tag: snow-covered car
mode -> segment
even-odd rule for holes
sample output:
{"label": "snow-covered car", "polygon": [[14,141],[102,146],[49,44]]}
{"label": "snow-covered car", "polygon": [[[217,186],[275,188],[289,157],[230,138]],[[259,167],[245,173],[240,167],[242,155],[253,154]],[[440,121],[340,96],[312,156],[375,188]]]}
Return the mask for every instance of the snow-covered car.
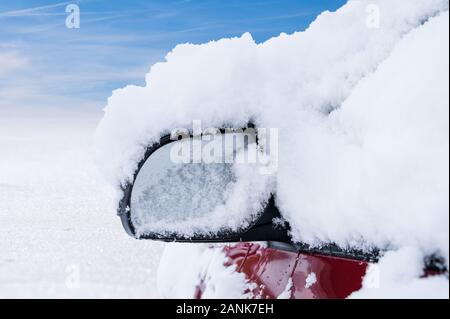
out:
{"label": "snow-covered car", "polygon": [[[167,55],[165,61],[153,65],[143,86],[131,85],[113,92],[96,133],[96,159],[117,193],[118,210],[126,230],[136,238],[183,242],[190,244],[166,244],[158,272],[158,291],[162,297],[267,297],[448,298],[448,274],[424,277],[448,267],[449,255],[449,115],[448,0],[379,0],[375,1],[350,1],[334,12],[323,12],[305,31],[285,34],[258,44],[249,34],[202,44],[180,44]],[[226,136],[244,136],[247,141],[228,148],[217,142]],[[225,155],[257,160],[229,163]],[[222,159],[217,161],[210,153],[218,144]],[[257,130],[252,136],[244,128]]]}
{"label": "snow-covered car", "polygon": [[[268,183],[270,179],[254,168],[262,165],[251,155],[262,151],[257,132],[253,126],[242,130],[224,129],[197,136],[177,133],[163,137],[159,143],[151,145],[137,168],[133,181],[124,186],[122,199],[119,206],[119,215],[126,232],[135,238],[194,243],[239,243],[222,247],[224,267],[245,275],[248,283],[243,295],[253,298],[344,298],[361,289],[363,279],[371,263],[375,265],[381,252],[376,249],[343,249],[333,243],[325,243],[317,247],[293,241],[289,234],[290,226],[283,218],[274,201],[273,194],[258,194],[257,184],[249,188],[242,185],[250,183]],[[424,260],[423,276],[441,274],[446,271],[443,262],[434,256]],[[199,278],[193,297],[202,298],[208,273]],[[255,194],[244,194],[248,189]],[[197,152],[199,160],[195,162]]]}

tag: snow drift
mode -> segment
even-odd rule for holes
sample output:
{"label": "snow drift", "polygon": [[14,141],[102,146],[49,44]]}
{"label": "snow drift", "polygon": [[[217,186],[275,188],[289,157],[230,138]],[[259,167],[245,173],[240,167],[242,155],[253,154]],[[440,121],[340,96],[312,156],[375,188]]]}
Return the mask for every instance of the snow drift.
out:
{"label": "snow drift", "polygon": [[[200,45],[181,44],[166,56],[166,62],[154,65],[147,76],[145,87],[129,86],[113,92],[96,133],[97,157],[107,177],[115,186],[120,197],[119,186],[131,178],[147,146],[175,127],[190,127],[193,120],[201,120],[205,127],[219,127],[225,124],[241,127],[250,120],[260,127],[277,127],[280,133],[278,184],[272,191],[285,218],[291,223],[293,239],[316,245],[332,241],[342,246],[381,247],[393,250],[408,246],[416,247],[421,256],[436,252],[444,256],[448,265],[449,158],[448,139],[449,81],[448,0],[395,1],[376,1],[380,14],[379,28],[370,28],[366,23],[368,1],[351,1],[335,12],[323,12],[306,31],[277,37],[260,44],[255,43],[250,34]],[[439,281],[448,289],[448,280]]]}

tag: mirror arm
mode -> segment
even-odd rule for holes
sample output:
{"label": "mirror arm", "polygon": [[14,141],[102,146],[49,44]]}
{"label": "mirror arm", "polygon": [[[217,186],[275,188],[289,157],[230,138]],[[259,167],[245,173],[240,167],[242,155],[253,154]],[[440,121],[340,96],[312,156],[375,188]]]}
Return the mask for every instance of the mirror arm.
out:
{"label": "mirror arm", "polygon": [[[275,204],[274,196],[271,196],[267,205],[263,212],[255,224],[246,231],[241,237],[241,241],[271,241],[287,243],[292,243],[291,237],[289,235],[290,230],[290,226],[286,220],[285,222]],[[284,221],[284,225],[275,225],[273,221],[276,218]]]}

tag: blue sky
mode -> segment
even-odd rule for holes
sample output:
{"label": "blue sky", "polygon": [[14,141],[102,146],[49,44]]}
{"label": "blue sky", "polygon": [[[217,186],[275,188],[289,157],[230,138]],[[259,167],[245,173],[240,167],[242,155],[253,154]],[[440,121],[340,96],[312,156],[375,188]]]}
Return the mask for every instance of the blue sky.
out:
{"label": "blue sky", "polygon": [[[215,1],[211,0],[182,0],[122,1],[86,0],[62,2],[45,0],[0,0],[0,106],[26,106],[30,107],[47,106],[91,106],[102,107],[113,89],[130,84],[143,85],[145,75],[153,63],[163,60],[166,53],[178,43],[201,43],[226,37],[238,36],[249,31],[258,43],[283,32],[289,33],[304,30],[319,13],[325,10],[334,10],[343,5],[346,0],[256,0],[252,1],[242,0]],[[65,7],[72,2],[78,4],[81,12],[81,28],[68,30],[65,25],[66,16]]]}

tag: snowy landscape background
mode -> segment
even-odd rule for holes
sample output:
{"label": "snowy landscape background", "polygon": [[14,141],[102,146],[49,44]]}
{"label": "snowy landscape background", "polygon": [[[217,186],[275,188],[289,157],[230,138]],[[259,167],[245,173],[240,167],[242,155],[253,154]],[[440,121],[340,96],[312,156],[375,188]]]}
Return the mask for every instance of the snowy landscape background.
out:
{"label": "snowy landscape background", "polygon": [[98,298],[157,297],[155,274],[163,244],[152,242],[136,241],[125,234],[114,212],[111,188],[101,177],[90,156],[92,135],[101,116],[101,112],[58,109],[14,109],[0,108],[0,115],[0,190],[0,298],[56,298],[77,297]]}

